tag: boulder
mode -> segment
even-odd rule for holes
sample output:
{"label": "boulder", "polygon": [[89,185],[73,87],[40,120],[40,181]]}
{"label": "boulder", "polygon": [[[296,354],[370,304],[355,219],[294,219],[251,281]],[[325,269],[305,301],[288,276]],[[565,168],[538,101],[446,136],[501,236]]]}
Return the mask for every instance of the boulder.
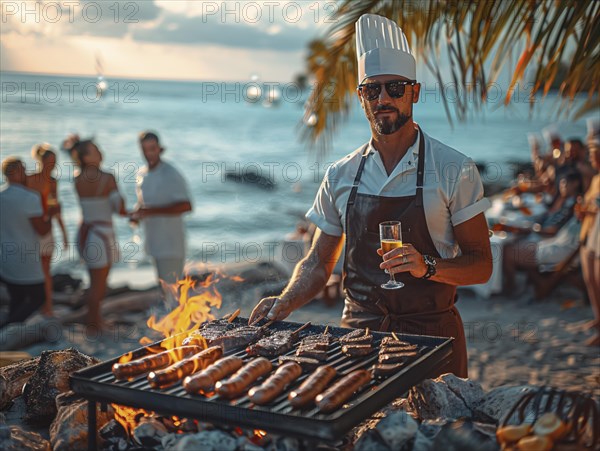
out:
{"label": "boulder", "polygon": [[479,404],[476,409],[476,413],[479,418],[486,417],[490,418],[492,422],[499,423],[508,412],[518,401],[522,396],[537,388],[527,385],[519,385],[517,386],[501,386],[493,389],[485,395]]}
{"label": "boulder", "polygon": [[[68,451],[78,449],[87,449],[88,431],[88,408],[87,401],[79,397],[74,392],[70,391],[58,395],[56,399],[57,410],[57,414],[50,427],[50,440],[53,451]],[[114,414],[110,406],[106,412],[101,412],[97,404],[97,424],[99,429],[111,420]]]}
{"label": "boulder", "polygon": [[4,424],[0,426],[0,448],[4,451],[20,451],[24,450],[41,451],[51,451],[50,443],[46,440],[38,433],[25,431],[17,426],[9,426]]}
{"label": "boulder", "polygon": [[74,348],[63,350],[42,352],[39,362],[34,373],[27,382],[23,393],[26,401],[26,421],[46,424],[51,422],[57,413],[56,397],[60,394],[69,391],[69,375],[74,372],[98,362],[98,360],[81,353]]}
{"label": "boulder", "polygon": [[427,379],[410,389],[408,400],[411,409],[421,420],[442,418],[455,419],[466,417],[473,418],[477,407],[485,395],[480,384],[472,380],[460,378],[448,372],[435,379]]}

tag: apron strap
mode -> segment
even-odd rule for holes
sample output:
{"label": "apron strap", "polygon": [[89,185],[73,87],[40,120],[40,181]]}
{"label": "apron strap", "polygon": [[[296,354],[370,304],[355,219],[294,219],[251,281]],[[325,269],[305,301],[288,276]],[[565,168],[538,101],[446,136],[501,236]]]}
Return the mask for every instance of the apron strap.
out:
{"label": "apron strap", "polygon": [[418,130],[420,139],[419,146],[418,160],[417,167],[417,181],[415,205],[416,207],[423,208],[423,192],[424,170],[424,137],[422,132],[419,126],[417,125]]}
{"label": "apron strap", "polygon": [[366,143],[362,151],[362,156],[357,173],[354,180],[347,205],[350,206],[354,204],[358,189],[360,181],[368,155],[370,154],[369,149],[369,143]]}

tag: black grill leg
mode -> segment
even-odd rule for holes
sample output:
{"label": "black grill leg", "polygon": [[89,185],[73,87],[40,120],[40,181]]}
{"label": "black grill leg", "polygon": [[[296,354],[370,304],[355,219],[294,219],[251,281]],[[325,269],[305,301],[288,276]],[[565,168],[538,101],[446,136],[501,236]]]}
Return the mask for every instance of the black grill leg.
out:
{"label": "black grill leg", "polygon": [[96,451],[97,449],[96,433],[97,431],[96,406],[96,402],[94,401],[88,400],[88,451]]}

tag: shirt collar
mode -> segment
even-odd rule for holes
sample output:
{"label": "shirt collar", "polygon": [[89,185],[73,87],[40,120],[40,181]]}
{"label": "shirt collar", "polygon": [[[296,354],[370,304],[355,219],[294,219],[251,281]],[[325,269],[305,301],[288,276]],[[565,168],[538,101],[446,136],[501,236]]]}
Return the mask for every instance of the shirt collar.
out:
{"label": "shirt collar", "polygon": [[[407,171],[416,170],[419,151],[419,145],[422,133],[418,129],[417,136],[414,143],[409,148],[404,156],[398,163],[390,175],[389,179],[393,178],[399,174]],[[384,173],[386,173],[381,157],[373,145],[373,139],[371,138],[368,145],[369,155],[377,155],[376,162],[382,169]]]}

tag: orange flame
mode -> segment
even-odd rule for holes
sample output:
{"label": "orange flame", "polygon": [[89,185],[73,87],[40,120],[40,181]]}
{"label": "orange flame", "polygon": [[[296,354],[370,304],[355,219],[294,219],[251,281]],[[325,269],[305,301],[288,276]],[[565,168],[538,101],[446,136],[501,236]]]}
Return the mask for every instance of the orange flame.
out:
{"label": "orange flame", "polygon": [[[161,333],[165,338],[161,345],[165,349],[172,349],[182,345],[183,340],[199,327],[205,321],[215,319],[211,312],[211,308],[220,308],[222,298],[216,287],[217,280],[214,274],[210,274],[205,280],[198,282],[188,275],[173,286],[180,291],[178,305],[171,312],[161,319],[157,319],[155,315],[151,316],[147,323],[148,327]],[[143,345],[151,342],[150,338],[144,337],[140,341]]]}

